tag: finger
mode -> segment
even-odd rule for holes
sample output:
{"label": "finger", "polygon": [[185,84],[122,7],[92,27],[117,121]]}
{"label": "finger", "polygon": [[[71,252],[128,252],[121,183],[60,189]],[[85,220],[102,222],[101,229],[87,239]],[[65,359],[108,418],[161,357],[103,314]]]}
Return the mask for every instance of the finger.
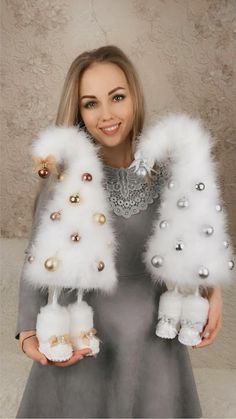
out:
{"label": "finger", "polygon": [[47,365],[48,363],[48,361],[45,355],[38,351],[38,343],[36,342],[30,344],[28,344],[26,348],[24,348],[26,355],[33,360],[42,364],[43,365]]}
{"label": "finger", "polygon": [[60,362],[54,362],[54,365],[61,367],[64,367],[72,365],[83,359],[83,355],[79,354],[73,354],[71,358],[69,360]]}
{"label": "finger", "polygon": [[203,339],[199,344],[194,346],[193,348],[199,348],[204,347],[209,345],[213,342],[217,335],[221,327],[221,322],[220,320],[217,324],[217,325],[214,330],[210,331],[212,330],[209,329],[204,332],[205,337],[208,332],[209,334],[209,336],[204,338]]}

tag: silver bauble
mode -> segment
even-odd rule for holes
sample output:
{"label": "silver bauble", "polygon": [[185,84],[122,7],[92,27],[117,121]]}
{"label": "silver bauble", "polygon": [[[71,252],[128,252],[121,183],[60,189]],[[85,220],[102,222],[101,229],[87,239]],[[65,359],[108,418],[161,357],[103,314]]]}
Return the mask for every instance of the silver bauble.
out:
{"label": "silver bauble", "polygon": [[202,182],[200,182],[195,185],[196,190],[201,191],[205,189],[205,184]]}
{"label": "silver bauble", "polygon": [[216,206],[216,210],[217,212],[221,212],[222,210],[222,205],[221,204],[217,204]]}
{"label": "silver bauble", "polygon": [[167,228],[169,224],[168,223],[166,220],[162,220],[159,224],[159,226],[162,230],[163,229]]}
{"label": "silver bauble", "polygon": [[184,242],[180,241],[178,241],[175,246],[175,249],[178,251],[182,251],[184,248],[185,247]]}
{"label": "silver bauble", "polygon": [[137,173],[138,176],[145,177],[148,173],[147,169],[143,166],[140,166],[136,173]]}
{"label": "silver bauble", "polygon": [[233,260],[230,260],[228,264],[229,265],[229,269],[232,270],[234,269],[235,264]]}
{"label": "silver bauble", "polygon": [[224,241],[223,242],[223,246],[226,248],[230,247],[229,246],[229,242],[226,240]]}
{"label": "silver bauble", "polygon": [[189,202],[187,198],[183,197],[184,198],[180,198],[177,202],[178,209],[179,208],[185,208],[189,207]]}
{"label": "silver bauble", "polygon": [[161,256],[157,255],[156,255],[152,257],[151,261],[152,265],[156,268],[161,267],[163,264],[163,258]]}
{"label": "silver bauble", "polygon": [[204,225],[202,228],[203,233],[207,236],[211,236],[214,232],[214,227],[210,225]]}
{"label": "silver bauble", "polygon": [[172,178],[168,183],[168,187],[169,189],[173,189],[175,186],[175,184]]}
{"label": "silver bauble", "polygon": [[209,271],[206,267],[202,266],[199,268],[198,274],[200,278],[204,279],[208,277],[209,275]]}

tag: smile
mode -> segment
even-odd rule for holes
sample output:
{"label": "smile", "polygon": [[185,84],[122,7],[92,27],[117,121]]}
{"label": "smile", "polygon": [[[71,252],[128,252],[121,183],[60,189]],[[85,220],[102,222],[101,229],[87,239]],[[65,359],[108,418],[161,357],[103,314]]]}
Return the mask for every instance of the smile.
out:
{"label": "smile", "polygon": [[112,135],[116,133],[118,131],[120,124],[116,124],[114,125],[109,127],[103,128],[101,128],[102,132],[103,132],[108,135]]}

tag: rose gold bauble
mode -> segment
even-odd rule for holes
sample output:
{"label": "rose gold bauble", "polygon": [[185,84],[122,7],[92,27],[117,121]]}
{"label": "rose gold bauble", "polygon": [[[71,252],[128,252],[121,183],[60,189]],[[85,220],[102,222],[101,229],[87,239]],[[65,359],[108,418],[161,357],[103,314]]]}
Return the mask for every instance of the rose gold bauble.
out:
{"label": "rose gold bauble", "polygon": [[80,237],[81,238],[78,233],[75,233],[70,236],[72,241],[76,242],[80,241]]}
{"label": "rose gold bauble", "polygon": [[54,221],[57,220],[58,220],[62,217],[61,216],[60,212],[54,212],[50,214],[50,219]]}
{"label": "rose gold bauble", "polygon": [[81,177],[83,181],[90,181],[88,182],[92,181],[92,175],[89,173],[83,173],[82,177]]}
{"label": "rose gold bauble", "polygon": [[100,261],[98,264],[98,271],[102,271],[104,269],[105,265],[103,261]]}

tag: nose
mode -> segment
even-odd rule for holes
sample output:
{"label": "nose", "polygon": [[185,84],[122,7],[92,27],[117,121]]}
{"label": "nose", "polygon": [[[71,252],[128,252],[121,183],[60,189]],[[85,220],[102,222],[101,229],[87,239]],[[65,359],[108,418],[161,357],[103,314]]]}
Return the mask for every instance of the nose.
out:
{"label": "nose", "polygon": [[101,108],[101,119],[102,121],[106,121],[111,119],[113,118],[112,115],[111,109],[109,105],[110,104],[103,104]]}

